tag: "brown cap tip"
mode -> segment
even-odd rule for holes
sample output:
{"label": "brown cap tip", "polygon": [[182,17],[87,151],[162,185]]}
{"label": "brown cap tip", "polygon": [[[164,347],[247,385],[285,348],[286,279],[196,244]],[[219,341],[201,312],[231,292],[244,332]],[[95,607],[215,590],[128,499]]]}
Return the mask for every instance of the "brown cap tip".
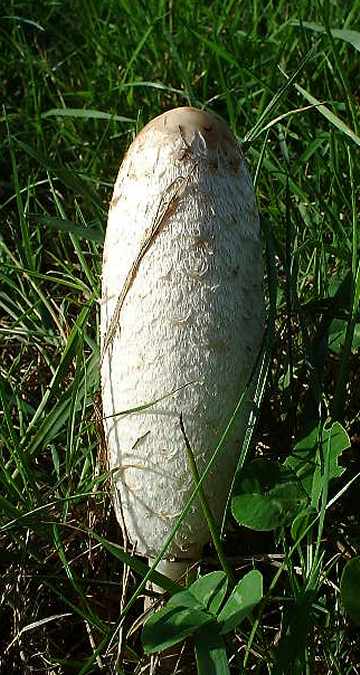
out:
{"label": "brown cap tip", "polygon": [[146,135],[150,130],[159,132],[171,136],[178,136],[180,133],[186,142],[191,143],[195,132],[200,132],[204,138],[208,147],[213,148],[224,145],[237,145],[235,138],[226,123],[219,117],[215,114],[191,107],[180,107],[168,111],[158,116],[149,122],[139,134],[141,136]]}

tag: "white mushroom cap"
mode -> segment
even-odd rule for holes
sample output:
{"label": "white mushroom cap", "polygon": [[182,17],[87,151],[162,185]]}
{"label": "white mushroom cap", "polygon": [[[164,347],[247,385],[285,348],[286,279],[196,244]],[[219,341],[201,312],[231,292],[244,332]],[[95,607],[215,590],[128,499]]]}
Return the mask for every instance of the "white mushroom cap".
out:
{"label": "white mushroom cap", "polygon": [[[247,382],[262,339],[264,318],[263,275],[259,222],[254,193],[240,146],[226,124],[215,115],[192,108],[178,108],[154,118],[136,137],[125,157],[119,172],[110,209],[104,252],[101,324],[104,354],[102,364],[102,392],[109,457],[128,535],[140,553],[155,557],[173,527],[193,487],[179,421],[180,412],[201,474]],[[215,517],[220,521],[247,422],[246,417],[238,421],[205,485],[208,500]],[[210,536],[199,504],[197,500],[174,539],[168,555],[178,558],[189,558]],[[146,404],[154,404],[128,414],[118,414]]]}

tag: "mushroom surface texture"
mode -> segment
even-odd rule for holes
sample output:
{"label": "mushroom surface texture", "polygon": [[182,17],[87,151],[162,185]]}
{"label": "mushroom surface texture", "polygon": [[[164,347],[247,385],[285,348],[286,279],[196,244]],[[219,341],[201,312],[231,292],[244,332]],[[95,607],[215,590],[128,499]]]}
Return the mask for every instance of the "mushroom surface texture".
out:
{"label": "mushroom surface texture", "polygon": [[[102,351],[101,362],[102,396],[108,459],[113,478],[117,516],[138,553],[154,558],[165,542],[194,487],[179,417],[182,413],[185,430],[201,476],[247,383],[257,358],[264,331],[263,266],[258,214],[253,187],[240,146],[225,122],[215,115],[189,107],[181,107],[164,113],[153,120],[136,136],[121,165],[110,205],[103,260],[101,316]],[[204,491],[215,520],[220,524],[249,416],[249,408],[234,425],[204,484]],[[161,564],[161,572],[175,577],[181,570],[179,563],[196,559],[210,534],[197,497],[183,524],[177,532],[167,553],[169,564]]]}

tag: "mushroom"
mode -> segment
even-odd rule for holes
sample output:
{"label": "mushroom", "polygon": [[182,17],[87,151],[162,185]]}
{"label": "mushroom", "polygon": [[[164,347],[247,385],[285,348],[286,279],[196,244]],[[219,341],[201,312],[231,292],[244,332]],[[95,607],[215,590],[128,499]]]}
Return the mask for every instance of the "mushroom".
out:
{"label": "mushroom", "polygon": [[[240,146],[228,127],[218,116],[190,107],[181,107],[161,114],[144,127],[132,143],[120,167],[109,211],[103,260],[101,318],[102,348],[101,366],[102,396],[109,464],[112,471],[117,516],[138,553],[152,559],[158,554],[194,487],[179,419],[181,413],[200,475],[204,470],[246,384],[256,360],[264,329],[263,266],[258,214],[253,187]],[[171,578],[177,578],[192,561],[199,559],[203,545],[210,537],[200,502],[196,499],[158,569]],[[220,523],[248,419],[248,412],[235,425],[204,484],[204,491],[214,518]]]}

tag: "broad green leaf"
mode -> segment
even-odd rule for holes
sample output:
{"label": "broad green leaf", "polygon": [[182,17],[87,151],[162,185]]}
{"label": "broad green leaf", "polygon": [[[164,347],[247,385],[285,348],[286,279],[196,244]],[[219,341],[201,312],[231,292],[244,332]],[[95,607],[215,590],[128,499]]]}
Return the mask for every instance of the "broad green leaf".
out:
{"label": "broad green leaf", "polygon": [[53,117],[51,116],[64,117],[90,119],[90,118],[95,119],[112,120],[122,122],[135,122],[134,119],[105,112],[91,109],[63,108],[55,108],[41,114],[41,118]]}
{"label": "broad green leaf", "polygon": [[[330,28],[331,35],[335,38],[342,39],[350,44],[356,49],[360,52],[360,32],[348,29],[344,29]],[[298,26],[320,33],[327,33],[326,28],[322,25],[310,22],[306,22],[293,21],[292,24]]]}
{"label": "broad green leaf", "polygon": [[248,617],[256,605],[259,603],[263,596],[263,581],[261,573],[256,570],[252,570],[243,577],[233,590],[225,605],[218,616],[218,621],[221,626],[221,634],[225,634],[235,629],[244,619]]}
{"label": "broad green leaf", "polygon": [[142,635],[142,640],[145,653],[152,653],[161,651],[171,646],[176,644],[194,633],[201,627],[214,621],[213,617],[209,614],[197,609],[182,607],[167,606],[160,611],[153,613],[145,624]]}
{"label": "broad green leaf", "polygon": [[269,531],[286,524],[292,519],[299,509],[306,501],[306,495],[300,483],[293,472],[278,463],[261,458],[255,460],[240,471],[236,479],[232,501],[232,512],[238,523],[255,530],[264,531]]}
{"label": "broad green leaf", "polygon": [[314,473],[318,466],[319,461],[317,456],[318,440],[319,431],[317,426],[312,428],[310,432],[296,443],[291,454],[284,462],[284,466],[292,469],[296,474],[309,498],[311,498]]}
{"label": "broad green leaf", "polygon": [[151,617],[145,625],[143,633],[143,642],[145,651],[149,653],[162,650],[180,641],[199,630],[202,625],[215,621],[215,617],[225,597],[227,586],[227,578],[224,572],[218,571],[204,576],[194,582],[188,589],[175,593],[169,600],[165,608]]}
{"label": "broad green leaf", "polygon": [[190,586],[189,591],[202,604],[203,608],[210,612],[210,613],[217,614],[225,597],[228,583],[228,579],[225,573],[221,571],[216,571],[201,577]]}
{"label": "broad green leaf", "polygon": [[[324,483],[324,479],[329,481],[342,475],[344,468],[339,465],[339,458],[343,451],[350,446],[350,439],[340,423],[336,422],[329,428],[323,428],[320,439],[320,432],[318,427],[314,427],[307,435],[296,444],[292,453],[284,462],[284,466],[291,468],[294,471],[301,482],[303,488],[311,499],[313,507],[317,508],[321,493]],[[329,471],[324,478],[324,470],[327,465]]]}
{"label": "broad green leaf", "polygon": [[339,465],[338,461],[340,456],[344,450],[350,447],[351,443],[348,434],[339,422],[335,422],[329,429],[327,428],[323,429],[322,440],[322,445],[324,456],[328,451],[330,452],[329,471],[329,479],[339,477],[344,473],[345,469]]}
{"label": "broad green leaf", "polygon": [[354,623],[360,626],[360,556],[347,561],[342,574],[340,588],[341,598],[344,608]]}
{"label": "broad green leaf", "polygon": [[195,655],[198,675],[230,675],[228,660],[224,641],[220,634],[217,625],[210,624],[197,632],[194,637],[195,649]]}
{"label": "broad green leaf", "polygon": [[280,526],[283,523],[281,505],[270,497],[259,494],[249,494],[235,495],[232,499],[231,509],[233,515],[239,524],[254,530],[261,531],[270,531]]}
{"label": "broad green leaf", "polygon": [[216,571],[203,576],[191,584],[189,588],[183,591],[177,593],[168,601],[167,606],[175,607],[201,609],[216,615],[225,597],[227,588],[228,581],[225,573],[221,571]]}
{"label": "broad green leaf", "polygon": [[178,592],[170,598],[166,606],[179,609],[183,609],[187,608],[191,609],[198,609],[202,611],[204,610],[202,603],[187,589]]}
{"label": "broad green leaf", "polygon": [[227,586],[227,578],[224,572],[217,571],[204,576],[194,582],[188,589],[175,593],[169,600],[165,608],[160,612],[156,612],[145,625],[143,633],[144,650],[149,653],[160,651],[194,633],[203,625],[215,620],[215,616],[219,609],[225,597]]}

